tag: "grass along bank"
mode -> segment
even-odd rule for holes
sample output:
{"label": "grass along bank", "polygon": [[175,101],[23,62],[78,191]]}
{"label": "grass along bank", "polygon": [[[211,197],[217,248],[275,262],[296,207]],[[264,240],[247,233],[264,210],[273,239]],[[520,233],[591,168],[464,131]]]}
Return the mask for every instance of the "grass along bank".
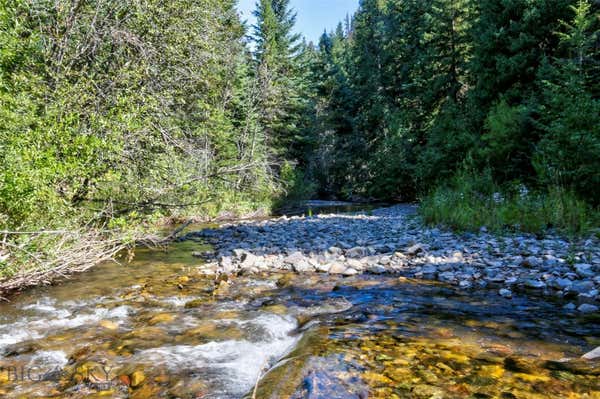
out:
{"label": "grass along bank", "polygon": [[561,233],[571,236],[577,236],[598,233],[600,224],[600,212],[587,203],[581,200],[572,192],[556,186],[543,190],[531,190],[523,184],[514,184],[507,186],[496,185],[485,173],[479,176],[464,173],[458,175],[447,185],[439,186],[423,199],[419,211],[427,223],[443,225],[458,230],[477,230],[483,227],[495,232],[518,231],[541,234],[550,229],[554,229]]}

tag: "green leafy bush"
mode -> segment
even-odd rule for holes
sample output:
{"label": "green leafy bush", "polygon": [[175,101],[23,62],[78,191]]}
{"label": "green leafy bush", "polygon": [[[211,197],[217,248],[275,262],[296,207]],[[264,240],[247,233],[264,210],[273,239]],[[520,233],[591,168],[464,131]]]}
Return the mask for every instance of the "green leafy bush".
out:
{"label": "green leafy bush", "polygon": [[303,171],[297,168],[292,163],[285,161],[281,168],[280,177],[282,182],[284,193],[283,201],[289,201],[304,200],[313,198],[316,193],[317,187],[316,183],[307,179]]}
{"label": "green leafy bush", "polygon": [[[245,29],[236,12],[234,2],[227,0],[194,1],[190,0],[137,2],[133,1],[12,0],[0,2],[0,231],[10,231],[0,249],[4,277],[28,269],[30,264],[49,265],[60,254],[55,250],[60,247],[64,254],[77,245],[76,240],[38,234],[26,235],[20,233],[42,230],[89,231],[105,232],[106,244],[119,241],[150,228],[158,218],[245,210],[266,204],[277,189],[269,164],[270,151],[258,121],[251,58],[245,45]],[[102,242],[103,232],[93,238]]]}

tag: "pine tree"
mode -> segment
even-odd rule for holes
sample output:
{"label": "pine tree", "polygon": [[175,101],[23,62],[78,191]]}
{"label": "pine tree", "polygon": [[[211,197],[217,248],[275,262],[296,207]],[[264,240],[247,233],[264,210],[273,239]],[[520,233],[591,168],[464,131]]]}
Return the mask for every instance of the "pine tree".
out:
{"label": "pine tree", "polygon": [[340,183],[348,174],[349,157],[353,156],[352,151],[348,151],[347,142],[352,136],[352,110],[353,98],[348,79],[349,41],[340,23],[333,33],[324,32],[320,39],[318,47],[317,62],[313,65],[312,80],[315,84],[317,95],[313,141],[314,145],[309,157],[308,163],[310,175],[319,182],[322,192],[329,194],[340,191]]}
{"label": "pine tree", "polygon": [[428,187],[450,177],[460,166],[474,144],[474,138],[467,123],[465,98],[468,91],[470,75],[469,64],[472,44],[471,27],[475,19],[475,6],[472,0],[433,0],[427,18],[423,52],[424,56],[421,81],[425,84],[421,89],[426,116],[426,130],[419,153],[418,165],[415,172],[419,187]]}
{"label": "pine tree", "polygon": [[347,162],[345,169],[353,172],[346,177],[345,188],[348,196],[361,196],[365,197],[370,186],[371,173],[367,164],[370,157],[374,153],[380,134],[384,129],[386,124],[385,111],[387,102],[385,98],[383,76],[384,66],[383,61],[384,53],[383,44],[384,8],[382,2],[375,0],[362,0],[353,22],[354,29],[352,35],[351,57],[349,71],[352,92],[355,99],[350,110],[350,115],[355,115],[352,128],[352,135],[346,138],[343,147],[348,155],[344,158]]}
{"label": "pine tree", "polygon": [[441,101],[449,100],[457,104],[468,83],[468,67],[467,63],[470,58],[471,42],[471,24],[473,23],[474,5],[471,0],[433,0],[431,6],[429,26],[426,33],[425,46],[428,52],[427,58],[428,71],[432,78],[428,85],[433,91],[430,102],[435,108]]}
{"label": "pine tree", "polygon": [[543,94],[540,109],[540,123],[543,134],[534,154],[534,165],[540,181],[549,186],[557,186],[574,190],[580,195],[596,205],[600,204],[600,122],[600,99],[594,96],[595,90],[593,77],[598,63],[598,54],[595,48],[596,41],[600,35],[600,22],[593,12],[592,4],[585,0],[580,0],[570,8],[572,15],[568,23],[561,19],[561,30],[557,32],[565,58],[556,57],[541,70],[539,78],[541,90]]}
{"label": "pine tree", "polygon": [[474,73],[474,95],[477,108],[483,112],[479,118],[485,117],[486,110],[503,95],[510,104],[518,104],[528,97],[535,86],[536,75],[544,57],[555,53],[558,43],[558,39],[554,32],[559,30],[560,24],[559,20],[568,14],[568,6],[571,0],[542,0],[538,1],[518,0],[484,0],[479,2],[479,17],[474,29],[474,55],[471,67]]}
{"label": "pine tree", "polygon": [[293,137],[298,127],[297,122],[298,110],[302,101],[297,85],[300,73],[298,69],[298,58],[301,47],[298,34],[292,33],[297,15],[290,9],[289,0],[259,0],[255,13],[257,22],[254,28],[254,35],[256,43],[255,55],[258,69],[257,75],[260,89],[260,100],[261,124],[265,131],[270,144],[282,155],[293,141]]}

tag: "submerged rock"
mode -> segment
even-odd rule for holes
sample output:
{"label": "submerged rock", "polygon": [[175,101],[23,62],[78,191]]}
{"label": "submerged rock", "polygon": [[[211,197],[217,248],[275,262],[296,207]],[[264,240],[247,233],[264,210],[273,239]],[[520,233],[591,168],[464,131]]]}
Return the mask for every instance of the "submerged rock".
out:
{"label": "submerged rock", "polygon": [[576,309],[580,312],[585,313],[594,313],[599,311],[600,309],[599,307],[594,305],[588,304],[582,304]]}
{"label": "submerged rock", "polygon": [[305,307],[300,307],[290,308],[291,313],[298,315],[314,316],[328,314],[333,314],[345,312],[351,309],[354,306],[351,302],[344,298],[331,298],[319,303],[311,306]]}
{"label": "submerged rock", "polygon": [[412,397],[416,399],[444,399],[444,392],[441,388],[431,385],[420,384],[413,387],[412,392]]}
{"label": "submerged rock", "polygon": [[285,395],[285,391],[281,388],[276,392],[258,397],[268,399],[277,399],[285,397],[292,399],[367,399],[369,396],[369,388],[365,382],[360,378],[360,369],[357,365],[345,361],[341,355],[333,355],[326,357],[320,357],[312,356],[307,359],[303,365],[297,365],[296,372],[297,376],[289,382],[298,384],[289,394]]}
{"label": "submerged rock", "polygon": [[[356,390],[355,381],[346,382],[332,372],[322,369],[310,370],[309,375],[304,380],[304,387],[302,391],[292,396],[292,398],[305,399],[366,399],[368,396],[368,390],[364,386],[358,393]],[[359,377],[351,377],[350,379],[355,378]]]}
{"label": "submerged rock", "polygon": [[168,323],[173,321],[174,320],[174,316],[172,314],[164,313],[163,314],[159,314],[153,317],[148,321],[148,325],[152,326],[155,325],[163,323]]}
{"label": "submerged rock", "polygon": [[504,365],[507,370],[514,372],[529,374],[534,373],[536,368],[532,361],[520,357],[514,356],[508,356],[504,361]]}

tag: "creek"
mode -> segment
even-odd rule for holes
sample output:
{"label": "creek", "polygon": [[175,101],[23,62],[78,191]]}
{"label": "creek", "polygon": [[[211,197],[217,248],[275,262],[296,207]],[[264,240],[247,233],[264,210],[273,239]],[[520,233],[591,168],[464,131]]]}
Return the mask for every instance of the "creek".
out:
{"label": "creek", "polygon": [[0,396],[4,398],[220,398],[308,398],[313,399],[400,398],[600,398],[599,362],[579,360],[582,354],[600,344],[600,319],[597,314],[569,314],[552,301],[517,295],[509,300],[483,290],[468,292],[442,283],[391,276],[358,275],[350,277],[286,272],[208,279],[197,271],[202,261],[192,256],[193,251],[207,250],[193,240],[174,244],[168,251],[140,250],[130,264],[107,263],[58,284],[27,291],[0,305]]}

